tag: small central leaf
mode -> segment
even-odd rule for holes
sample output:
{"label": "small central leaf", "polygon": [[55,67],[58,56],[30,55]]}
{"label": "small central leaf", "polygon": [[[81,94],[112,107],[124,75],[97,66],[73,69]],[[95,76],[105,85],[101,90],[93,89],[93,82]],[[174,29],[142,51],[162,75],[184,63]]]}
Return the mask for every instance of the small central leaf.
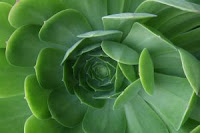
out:
{"label": "small central leaf", "polygon": [[103,64],[99,64],[95,66],[94,69],[95,75],[102,79],[103,79],[109,76],[109,72],[108,68],[104,65]]}

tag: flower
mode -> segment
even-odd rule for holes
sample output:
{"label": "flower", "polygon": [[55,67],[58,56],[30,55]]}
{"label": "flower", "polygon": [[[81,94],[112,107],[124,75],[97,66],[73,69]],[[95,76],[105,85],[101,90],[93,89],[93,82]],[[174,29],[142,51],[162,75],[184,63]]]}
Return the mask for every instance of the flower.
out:
{"label": "flower", "polygon": [[200,18],[200,2],[193,0],[136,0],[32,0],[22,0],[15,2],[14,0],[4,1],[0,2],[0,108],[0,132],[5,133],[41,133],[45,132],[52,133],[147,133],[186,133],[190,132],[195,133],[200,132],[199,92],[200,84],[199,44]]}

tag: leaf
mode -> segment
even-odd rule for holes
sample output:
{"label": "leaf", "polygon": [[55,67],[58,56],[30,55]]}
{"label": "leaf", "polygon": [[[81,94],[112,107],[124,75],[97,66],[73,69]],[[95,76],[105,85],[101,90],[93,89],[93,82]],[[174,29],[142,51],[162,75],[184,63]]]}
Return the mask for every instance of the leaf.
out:
{"label": "leaf", "polygon": [[24,92],[24,81],[27,75],[32,74],[34,71],[34,69],[29,67],[19,67],[11,65],[7,62],[5,55],[5,49],[1,48],[0,51],[0,80],[1,78],[0,87],[0,98],[2,98],[14,96],[25,93]]}
{"label": "leaf", "polygon": [[[112,101],[108,101],[104,107],[105,108],[99,109],[89,108],[84,118],[83,123],[83,128],[85,132],[90,133],[96,133],[94,132],[103,133],[124,133],[126,129],[126,122],[125,115],[123,110],[113,110],[112,107]],[[95,121],[95,125],[94,123]]]}
{"label": "leaf", "polygon": [[132,99],[137,96],[137,94],[140,90],[141,88],[142,90],[142,86],[139,78],[138,80],[137,80],[129,85],[129,86],[125,88],[125,89],[116,99],[114,104],[113,109],[118,109],[122,107]]}
{"label": "leaf", "polygon": [[40,85],[45,89],[57,89],[62,88],[64,87],[64,83],[62,82],[63,74],[63,69],[61,65],[60,67],[60,62],[61,62],[64,55],[64,51],[58,49],[52,48],[48,48],[41,50],[38,56],[37,62],[35,67],[36,73],[37,78]]}
{"label": "leaf", "polygon": [[115,78],[115,82],[114,86],[115,92],[119,92],[123,90],[124,88],[123,87],[123,83],[125,79],[125,78],[121,70],[120,69],[118,64],[116,68]]}
{"label": "leaf", "polygon": [[138,64],[139,60],[139,54],[137,52],[125,45],[120,43],[109,41],[103,41],[101,45],[103,51],[111,58],[116,61],[121,63],[130,65],[134,65]]}
{"label": "leaf", "polygon": [[200,85],[199,79],[200,77],[200,65],[199,60],[198,60],[192,55],[186,51],[182,49],[179,49],[179,51],[181,58],[182,63],[184,72],[190,84],[194,90],[197,95],[199,93]]}
{"label": "leaf", "polygon": [[125,0],[107,0],[108,14],[112,14],[121,13],[123,12]]}
{"label": "leaf", "polygon": [[190,132],[192,133],[199,133],[200,131],[200,125],[198,126],[194,129]]}
{"label": "leaf", "polygon": [[130,65],[122,64],[123,63],[118,63],[119,66],[123,74],[130,82],[134,82],[136,79],[136,73],[134,69],[134,66]]}
{"label": "leaf", "polygon": [[9,3],[7,4],[15,5],[13,4],[17,1],[15,0],[0,0],[2,2]]}
{"label": "leaf", "polygon": [[39,119],[47,119],[51,117],[51,115],[49,111],[47,102],[49,95],[51,91],[46,89],[43,89],[39,84],[37,80],[35,75],[30,75],[26,78],[25,83],[25,97],[28,103],[29,107],[31,110],[34,116],[38,118]]}
{"label": "leaf", "polygon": [[54,90],[50,95],[48,101],[49,109],[52,115],[52,117],[62,125],[67,127],[72,128],[76,126],[77,124],[81,122],[84,116],[86,111],[87,111],[87,106],[84,105],[80,103],[80,102],[76,96],[70,95],[67,91],[63,90]]}
{"label": "leaf", "polygon": [[139,63],[139,72],[140,78],[142,85],[143,86],[145,91],[150,95],[152,95],[154,90],[154,68],[152,60],[150,55],[147,49],[145,48],[142,52],[140,56]]}
{"label": "leaf", "polygon": [[31,114],[31,113],[26,102],[24,98],[24,94],[16,96],[7,98],[0,98],[0,119],[0,132],[3,133],[20,133],[24,132],[24,124],[26,120]]}
{"label": "leaf", "polygon": [[79,12],[75,10],[69,9],[58,12],[45,22],[40,31],[39,36],[42,40],[49,42],[60,44],[61,44],[69,48],[70,47],[80,39],[76,37],[78,35],[92,30],[90,25],[85,17]]}
{"label": "leaf", "polygon": [[155,74],[155,85],[154,94],[151,96],[147,95],[145,92],[141,92],[141,96],[148,102],[161,117],[161,118],[165,120],[170,124],[177,130],[181,129],[180,128],[188,118],[191,112],[191,111],[195,104],[197,96],[196,96],[187,79],[173,76],[169,76],[161,74]]}
{"label": "leaf", "polygon": [[[51,44],[40,41],[38,34],[41,27],[36,25],[29,25],[18,28],[14,33],[13,33],[8,41],[8,44],[6,50],[6,54],[8,61],[12,64],[19,66],[31,67],[35,65],[37,57],[41,49],[45,48],[46,47],[56,47],[62,49],[64,48],[59,45]],[[24,56],[25,55],[27,56]]]}
{"label": "leaf", "polygon": [[193,109],[191,113],[190,118],[196,121],[200,122],[200,99],[198,96],[197,101],[194,108]]}
{"label": "leaf", "polygon": [[126,105],[125,103],[125,110],[127,121],[127,133],[148,133],[146,132],[152,133],[156,133],[154,132],[161,133],[169,133],[167,128],[165,124],[163,122],[159,117],[140,96],[136,95],[138,96],[133,97]]}
{"label": "leaf", "polygon": [[6,43],[9,38],[9,37],[15,29],[10,25],[7,18],[8,18],[8,15],[12,6],[10,4],[4,3],[5,2],[9,2],[6,0],[3,2],[0,2],[0,13],[1,11],[0,18],[1,18],[0,21],[0,48],[4,48],[6,47]]}
{"label": "leaf", "polygon": [[125,0],[124,7],[124,12],[135,12],[136,8],[144,1],[146,0]]}

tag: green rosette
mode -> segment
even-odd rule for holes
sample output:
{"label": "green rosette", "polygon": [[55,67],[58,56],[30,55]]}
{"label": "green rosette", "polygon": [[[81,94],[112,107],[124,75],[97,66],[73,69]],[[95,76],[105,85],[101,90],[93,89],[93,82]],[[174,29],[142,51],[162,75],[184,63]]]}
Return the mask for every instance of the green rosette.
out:
{"label": "green rosette", "polygon": [[200,133],[200,100],[199,96],[200,84],[200,48],[199,44],[200,24],[200,2],[196,0],[79,0],[20,0],[15,2],[14,0],[0,0],[0,122],[0,133],[7,133],[88,133]]}

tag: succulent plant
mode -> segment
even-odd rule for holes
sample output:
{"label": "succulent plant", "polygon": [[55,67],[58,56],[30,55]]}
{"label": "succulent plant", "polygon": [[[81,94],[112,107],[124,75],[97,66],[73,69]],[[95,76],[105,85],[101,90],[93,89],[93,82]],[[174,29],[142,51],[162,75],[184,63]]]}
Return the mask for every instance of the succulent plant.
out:
{"label": "succulent plant", "polygon": [[13,0],[0,0],[0,122],[0,133],[118,133],[200,133],[200,100],[199,96],[200,82],[200,65],[199,61],[200,57],[200,4],[199,0],[20,0],[16,2]]}

